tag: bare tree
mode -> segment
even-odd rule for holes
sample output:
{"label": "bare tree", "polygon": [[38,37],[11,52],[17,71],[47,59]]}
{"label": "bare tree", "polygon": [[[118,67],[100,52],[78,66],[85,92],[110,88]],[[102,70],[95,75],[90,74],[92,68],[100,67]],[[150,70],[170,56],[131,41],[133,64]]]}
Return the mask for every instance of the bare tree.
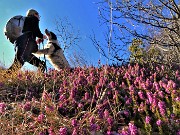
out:
{"label": "bare tree", "polygon": [[[98,50],[99,49],[103,56],[108,57],[107,52],[104,48],[109,48],[111,55],[111,59],[116,61],[120,61],[125,58],[124,55],[127,56],[128,54],[127,49],[130,44],[132,44],[134,38],[142,40],[144,46],[150,48],[149,46],[152,46],[161,51],[161,55],[165,55],[164,60],[174,59],[176,62],[180,62],[180,58],[175,60],[175,56],[179,58],[180,50],[180,11],[179,0],[121,0],[101,0],[97,3],[99,8],[99,14],[101,18],[102,24],[105,24],[108,28],[107,34],[111,32],[111,45],[108,45],[110,40],[106,40],[105,44],[97,42],[97,40],[94,35],[91,39]],[[113,26],[109,25],[112,24]]]}
{"label": "bare tree", "polygon": [[69,21],[67,17],[63,18],[60,18],[56,19],[56,26],[57,36],[61,44],[61,48],[62,48],[64,52],[68,53],[69,63],[70,61],[71,66],[75,67],[78,66],[83,66],[87,64],[86,58],[85,57],[82,53],[83,51],[80,46],[79,43],[81,39],[80,35],[80,31],[75,29],[71,23]]}

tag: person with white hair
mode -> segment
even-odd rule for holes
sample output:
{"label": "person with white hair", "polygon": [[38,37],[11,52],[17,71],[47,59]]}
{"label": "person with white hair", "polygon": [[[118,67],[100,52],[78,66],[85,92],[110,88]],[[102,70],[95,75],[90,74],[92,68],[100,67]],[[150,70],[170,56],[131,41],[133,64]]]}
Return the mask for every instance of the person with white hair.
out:
{"label": "person with white hair", "polygon": [[15,42],[16,50],[15,58],[13,63],[8,70],[9,71],[15,71],[19,69],[23,66],[25,62],[27,62],[37,67],[43,72],[45,71],[46,66],[44,61],[42,61],[32,54],[33,53],[37,51],[38,51],[38,46],[36,41],[36,37],[37,38],[42,40],[47,38],[46,35],[42,34],[39,27],[40,16],[38,12],[37,11],[33,9],[29,9],[26,14],[26,15],[22,32],[24,33],[20,37],[19,36]]}

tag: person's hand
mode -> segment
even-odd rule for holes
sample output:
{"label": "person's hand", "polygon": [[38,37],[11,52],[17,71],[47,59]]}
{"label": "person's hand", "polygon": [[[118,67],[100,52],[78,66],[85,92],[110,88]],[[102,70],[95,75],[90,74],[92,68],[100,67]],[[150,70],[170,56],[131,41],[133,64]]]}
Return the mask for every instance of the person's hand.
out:
{"label": "person's hand", "polygon": [[42,41],[43,43],[43,39],[39,38],[36,40],[37,45],[38,43],[39,45]]}
{"label": "person's hand", "polygon": [[43,39],[47,39],[47,36],[45,35],[43,35]]}

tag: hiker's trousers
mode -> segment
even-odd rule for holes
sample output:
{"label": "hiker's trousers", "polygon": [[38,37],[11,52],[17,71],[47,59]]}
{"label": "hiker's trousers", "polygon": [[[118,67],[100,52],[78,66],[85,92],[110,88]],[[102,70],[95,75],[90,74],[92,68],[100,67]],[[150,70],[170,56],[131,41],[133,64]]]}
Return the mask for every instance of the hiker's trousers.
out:
{"label": "hiker's trousers", "polygon": [[16,53],[15,58],[13,63],[9,69],[10,70],[17,70],[21,68],[24,64],[26,62],[27,62],[41,69],[41,70],[43,73],[45,69],[45,65],[46,66],[44,61],[42,61],[36,57],[36,56],[31,53],[33,53],[37,51],[38,51],[38,45],[36,43],[35,39],[33,37],[32,32],[27,32],[25,33],[19,37],[18,38],[15,42]]}

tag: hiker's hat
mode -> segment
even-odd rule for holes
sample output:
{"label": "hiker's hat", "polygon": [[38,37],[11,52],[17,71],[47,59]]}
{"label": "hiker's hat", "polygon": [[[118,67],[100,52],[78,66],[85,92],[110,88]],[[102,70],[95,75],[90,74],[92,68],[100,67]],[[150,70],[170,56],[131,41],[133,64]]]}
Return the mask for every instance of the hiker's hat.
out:
{"label": "hiker's hat", "polygon": [[26,16],[34,16],[36,13],[38,15],[39,14],[36,10],[32,9],[30,9],[26,12]]}

